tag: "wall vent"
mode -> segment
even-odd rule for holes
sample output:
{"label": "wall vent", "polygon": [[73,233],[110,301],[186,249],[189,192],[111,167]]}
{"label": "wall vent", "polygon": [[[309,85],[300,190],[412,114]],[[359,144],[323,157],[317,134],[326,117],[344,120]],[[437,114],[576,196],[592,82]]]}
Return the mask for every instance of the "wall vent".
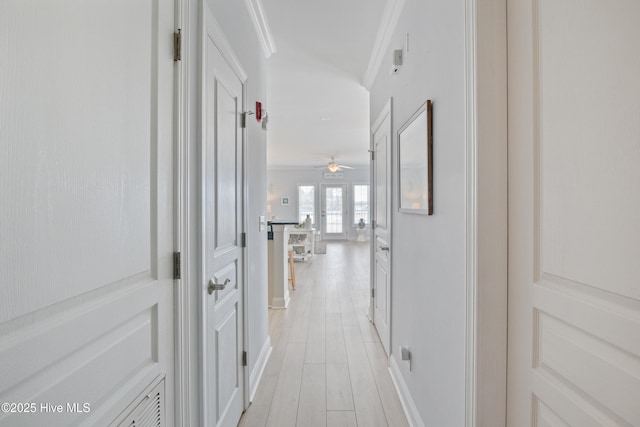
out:
{"label": "wall vent", "polygon": [[144,393],[137,397],[134,401],[124,413],[128,415],[118,423],[113,425],[120,427],[162,427],[166,426],[165,417],[165,381],[164,377],[160,380],[156,380],[146,389]]}

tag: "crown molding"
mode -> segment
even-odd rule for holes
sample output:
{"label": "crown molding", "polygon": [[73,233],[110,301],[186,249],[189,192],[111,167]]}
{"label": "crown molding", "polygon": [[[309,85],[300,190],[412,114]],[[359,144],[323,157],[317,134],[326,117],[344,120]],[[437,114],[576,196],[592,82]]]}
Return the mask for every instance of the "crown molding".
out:
{"label": "crown molding", "polygon": [[363,77],[362,85],[368,90],[370,90],[378,73],[391,38],[394,32],[405,2],[405,0],[388,0],[379,28],[374,44],[367,69]]}
{"label": "crown molding", "polygon": [[266,57],[269,58],[272,54],[276,52],[276,47],[268,23],[267,17],[262,4],[261,0],[245,0],[248,12],[257,34],[259,42]]}

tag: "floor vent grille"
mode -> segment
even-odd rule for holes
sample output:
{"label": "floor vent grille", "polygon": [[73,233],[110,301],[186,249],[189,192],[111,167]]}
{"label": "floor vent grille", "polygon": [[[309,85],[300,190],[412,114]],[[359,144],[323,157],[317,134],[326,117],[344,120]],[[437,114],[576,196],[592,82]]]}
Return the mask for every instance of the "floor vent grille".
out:
{"label": "floor vent grille", "polygon": [[163,427],[166,425],[165,420],[165,408],[164,395],[165,381],[163,377],[152,389],[145,392],[146,393],[137,398],[135,402],[138,402],[125,418],[118,424],[118,427]]}

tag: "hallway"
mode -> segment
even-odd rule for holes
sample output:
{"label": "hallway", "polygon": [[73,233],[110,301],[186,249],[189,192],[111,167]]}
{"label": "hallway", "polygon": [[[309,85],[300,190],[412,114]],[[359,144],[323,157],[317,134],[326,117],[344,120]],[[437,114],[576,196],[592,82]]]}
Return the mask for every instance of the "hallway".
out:
{"label": "hallway", "polygon": [[318,254],[309,261],[295,264],[297,284],[296,290],[291,292],[291,301],[287,310],[269,310],[270,333],[273,351],[252,403],[238,424],[244,427],[271,426],[283,427],[342,426],[386,426],[399,427],[408,425],[388,370],[385,353],[374,328],[366,316],[369,304],[369,245],[364,243],[344,242],[328,242],[326,255]]}

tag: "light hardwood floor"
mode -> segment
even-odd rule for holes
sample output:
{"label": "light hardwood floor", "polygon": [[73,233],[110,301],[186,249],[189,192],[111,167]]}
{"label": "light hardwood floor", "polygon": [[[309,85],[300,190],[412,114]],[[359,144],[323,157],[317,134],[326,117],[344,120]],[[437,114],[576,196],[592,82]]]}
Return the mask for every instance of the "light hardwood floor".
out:
{"label": "light hardwood floor", "polygon": [[369,247],[367,243],[343,242],[327,242],[327,254],[318,254],[306,262],[296,263],[296,290],[291,292],[291,302],[286,310],[269,310],[269,324],[273,351],[260,383],[253,402],[240,420],[239,427],[286,427],[290,426],[311,427],[347,427],[408,426],[407,422],[387,368],[387,359],[374,327],[367,318],[369,302]]}

